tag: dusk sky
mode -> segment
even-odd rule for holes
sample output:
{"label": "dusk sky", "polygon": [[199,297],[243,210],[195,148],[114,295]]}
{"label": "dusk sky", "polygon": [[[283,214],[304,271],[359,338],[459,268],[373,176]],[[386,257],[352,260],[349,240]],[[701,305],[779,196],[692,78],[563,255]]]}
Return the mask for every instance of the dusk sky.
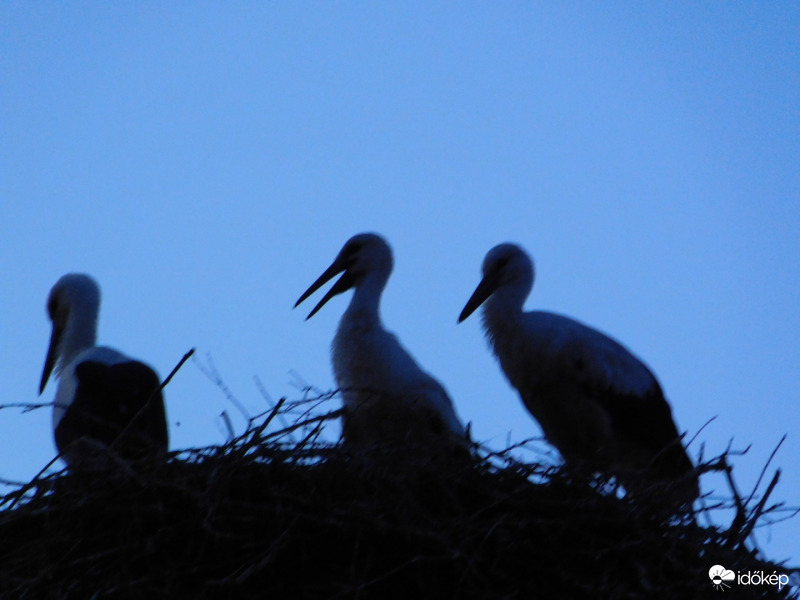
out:
{"label": "dusk sky", "polygon": [[[476,317],[456,326],[458,315],[480,278],[480,264],[489,248],[506,240],[521,244],[536,260],[537,280],[526,307],[563,313],[608,333],[644,360],[660,379],[680,430],[693,437],[690,456],[715,456],[729,445],[750,452],[734,460],[736,482],[748,495],[781,436],[788,434],[760,490],[779,467],[783,476],[771,499],[800,506],[800,42],[800,3],[665,2],[511,2],[55,3],[0,3],[0,231],[3,283],[0,293],[0,380],[4,403],[52,402],[55,382],[36,395],[50,333],[44,305],[51,285],[66,272],[89,272],[103,288],[98,341],[145,361],[164,377],[192,346],[201,362],[210,355],[228,387],[253,415],[268,408],[253,379],[257,376],[273,399],[302,397],[292,372],[322,391],[334,389],[329,346],[350,294],[334,299],[306,323],[312,304],[291,310],[299,295],[321,274],[350,235],[368,230],[382,234],[394,248],[395,268],[382,300],[382,319],[423,367],[444,385],[475,438],[496,449],[541,433],[492,357]],[[240,433],[246,421],[192,360],[165,390],[172,450],[225,442],[219,414],[226,410]],[[49,410],[0,410],[0,479],[27,481],[55,456]],[[800,563],[800,517],[756,532],[759,547],[772,559]],[[716,499],[730,494],[722,477],[706,475],[700,485]]]}

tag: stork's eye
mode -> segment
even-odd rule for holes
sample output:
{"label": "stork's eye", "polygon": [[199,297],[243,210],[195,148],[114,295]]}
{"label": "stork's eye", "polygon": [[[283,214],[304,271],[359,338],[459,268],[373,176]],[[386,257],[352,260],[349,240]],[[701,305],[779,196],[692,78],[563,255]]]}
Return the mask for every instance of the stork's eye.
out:
{"label": "stork's eye", "polygon": [[499,259],[496,264],[496,269],[501,270],[505,268],[509,262],[509,257],[505,256]]}
{"label": "stork's eye", "polygon": [[350,258],[354,257],[360,251],[363,246],[363,242],[353,242],[347,246],[347,253]]}

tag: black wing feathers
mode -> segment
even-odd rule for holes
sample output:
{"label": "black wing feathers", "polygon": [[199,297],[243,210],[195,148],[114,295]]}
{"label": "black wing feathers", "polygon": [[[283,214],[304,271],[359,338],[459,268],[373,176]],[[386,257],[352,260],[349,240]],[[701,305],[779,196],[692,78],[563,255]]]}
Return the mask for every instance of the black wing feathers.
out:
{"label": "black wing feathers", "polygon": [[55,431],[56,445],[63,452],[80,438],[88,438],[111,448],[119,455],[130,460],[143,458],[166,452],[168,445],[168,434],[163,399],[158,378],[154,371],[142,363],[134,361],[109,365],[86,360],[75,367],[78,385],[73,403],[69,406]]}

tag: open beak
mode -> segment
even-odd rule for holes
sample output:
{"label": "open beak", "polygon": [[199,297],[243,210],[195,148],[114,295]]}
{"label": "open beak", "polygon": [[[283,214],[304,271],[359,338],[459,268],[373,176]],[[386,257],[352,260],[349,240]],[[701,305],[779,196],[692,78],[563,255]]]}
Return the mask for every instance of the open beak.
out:
{"label": "open beak", "polygon": [[50,342],[40,383],[39,394],[42,393],[55,366],[58,356],[58,352],[63,332],[63,328],[53,323],[53,327]]}
{"label": "open beak", "polygon": [[325,271],[301,296],[295,304],[295,308],[327,282],[338,274],[344,272],[343,274],[325,295],[309,314],[306,318],[307,321],[326,304],[331,298],[348,290],[355,284],[355,276],[348,269],[348,265],[342,257],[338,257]]}
{"label": "open beak", "polygon": [[460,323],[470,316],[475,310],[485,302],[498,287],[499,279],[499,274],[489,272],[484,276],[467,302],[459,316],[458,323]]}

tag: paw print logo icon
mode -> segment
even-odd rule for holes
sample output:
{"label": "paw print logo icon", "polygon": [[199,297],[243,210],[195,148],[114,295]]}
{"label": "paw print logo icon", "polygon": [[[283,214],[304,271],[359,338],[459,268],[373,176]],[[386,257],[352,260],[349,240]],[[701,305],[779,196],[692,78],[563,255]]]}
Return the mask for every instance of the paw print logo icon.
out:
{"label": "paw print logo icon", "polygon": [[735,579],[734,571],[725,569],[722,565],[714,565],[709,570],[709,577],[715,589],[723,591],[731,587],[729,583]]}

